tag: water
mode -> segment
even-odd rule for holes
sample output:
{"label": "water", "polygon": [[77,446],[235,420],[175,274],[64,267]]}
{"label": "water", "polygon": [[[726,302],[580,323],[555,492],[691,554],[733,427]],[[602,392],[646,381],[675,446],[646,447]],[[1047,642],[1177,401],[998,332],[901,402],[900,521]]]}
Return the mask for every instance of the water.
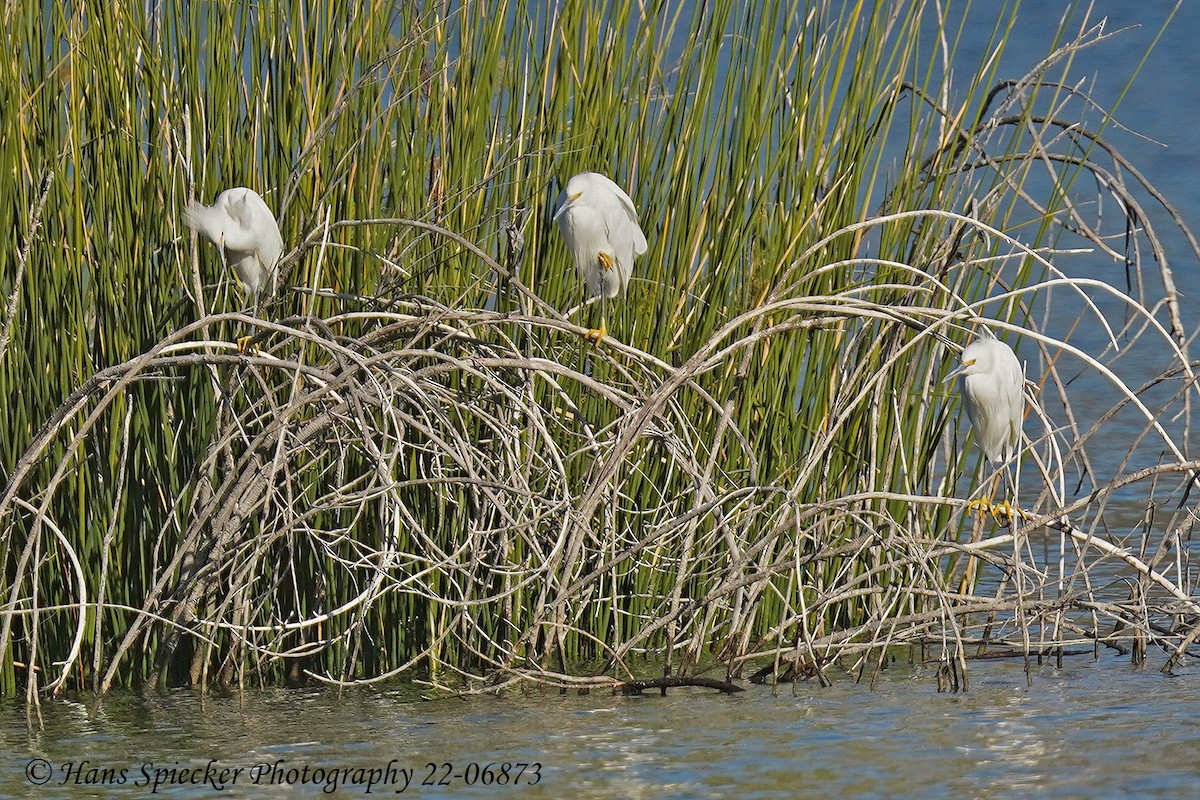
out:
{"label": "water", "polygon": [[[667,696],[560,695],[551,691],[429,701],[410,691],[269,690],[217,697],[184,690],[143,698],[130,693],[44,702],[45,730],[27,735],[19,703],[0,705],[0,795],[41,798],[150,796],[155,770],[197,767],[230,770],[224,785],[163,785],[156,794],[169,797],[320,797],[332,771],[340,775],[335,797],[367,796],[364,781],[372,768],[382,771],[370,796],[456,797],[499,796],[528,798],[789,797],[1058,798],[1186,797],[1200,785],[1200,686],[1193,676],[1169,677],[1107,658],[1073,657],[1061,669],[1035,665],[1029,686],[1020,660],[972,662],[968,694],[937,694],[934,667],[893,666],[873,689],[838,674],[828,689],[813,683],[760,687],[730,697],[702,690],[674,690]],[[88,770],[125,770],[125,785],[87,786]],[[45,786],[32,786],[24,773],[32,759],[45,759],[53,774]],[[62,785],[65,764],[86,762],[79,784]],[[299,781],[307,766],[310,782],[285,786],[277,779],[291,769]],[[486,764],[507,785],[482,785]],[[528,764],[515,785],[518,764]],[[413,774],[406,788],[401,768]]]}

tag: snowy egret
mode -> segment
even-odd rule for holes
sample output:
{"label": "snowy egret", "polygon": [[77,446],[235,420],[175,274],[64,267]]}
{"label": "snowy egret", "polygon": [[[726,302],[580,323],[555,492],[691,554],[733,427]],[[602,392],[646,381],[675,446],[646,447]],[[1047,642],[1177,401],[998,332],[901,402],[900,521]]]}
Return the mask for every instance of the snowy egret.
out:
{"label": "snowy egret", "polygon": [[[946,376],[946,381],[958,376],[960,383],[960,393],[974,431],[976,444],[989,461],[1008,462],[1017,450],[1021,435],[1025,403],[1023,370],[1012,348],[987,333],[969,344],[963,351],[960,365]],[[968,508],[979,508],[998,516],[1025,516],[1021,509],[1006,502],[993,504],[989,498],[972,501]]]}
{"label": "snowy egret", "polygon": [[212,207],[193,202],[185,208],[184,217],[186,224],[216,245],[227,262],[231,264],[244,292],[252,298],[256,313],[263,293],[270,295],[274,288],[275,269],[283,251],[283,242],[279,227],[273,213],[258,193],[246,187],[236,187],[221,192]]}
{"label": "snowy egret", "polygon": [[553,218],[558,225],[585,283],[589,295],[599,297],[601,302],[600,327],[589,331],[585,336],[598,346],[607,333],[604,310],[605,298],[624,296],[631,276],[634,258],[646,252],[647,243],[631,198],[614,182],[600,173],[585,172],[574,175],[557,198]]}

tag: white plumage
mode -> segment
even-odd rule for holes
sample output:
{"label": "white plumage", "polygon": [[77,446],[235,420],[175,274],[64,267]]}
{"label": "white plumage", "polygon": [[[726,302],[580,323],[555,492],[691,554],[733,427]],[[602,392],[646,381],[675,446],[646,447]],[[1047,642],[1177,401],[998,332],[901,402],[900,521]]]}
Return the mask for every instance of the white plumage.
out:
{"label": "white plumage", "polygon": [[244,186],[222,191],[212,206],[191,202],[184,211],[184,219],[187,225],[222,249],[226,259],[231,265],[244,291],[253,298],[256,307],[263,292],[269,295],[273,290],[276,277],[275,269],[283,252],[283,242],[279,227],[271,210],[257,192]]}
{"label": "white plumage", "polygon": [[632,200],[615,182],[600,173],[584,172],[573,176],[557,198],[553,217],[566,241],[590,296],[600,297],[600,327],[587,332],[586,337],[598,345],[607,334],[604,310],[605,298],[625,296],[632,272],[634,258],[646,252],[647,246]]}
{"label": "white plumage", "polygon": [[1024,375],[1019,361],[1010,346],[995,338],[978,338],[964,349],[959,367],[950,373],[949,377],[959,376],[961,395],[974,431],[976,443],[990,461],[1008,461],[1016,450],[1020,439],[1024,413]]}
{"label": "white plumage", "polygon": [[618,185],[606,176],[595,172],[583,172],[572,177],[558,197],[553,215],[569,248],[590,295],[604,298],[624,296],[632,273],[634,258],[646,252],[647,244],[631,199]]}

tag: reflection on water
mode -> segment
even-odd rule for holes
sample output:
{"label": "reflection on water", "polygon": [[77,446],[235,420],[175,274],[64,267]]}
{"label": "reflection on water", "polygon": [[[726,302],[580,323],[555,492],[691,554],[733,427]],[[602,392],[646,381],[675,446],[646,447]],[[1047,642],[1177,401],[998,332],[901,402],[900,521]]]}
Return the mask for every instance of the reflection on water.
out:
{"label": "reflection on water", "polygon": [[[753,688],[733,698],[699,691],[673,691],[667,698],[559,695],[552,692],[428,701],[411,692],[252,691],[239,696],[205,696],[185,690],[146,698],[127,693],[45,702],[45,732],[27,733],[18,703],[2,705],[3,795],[38,797],[141,797],[148,790],[134,787],[143,770],[173,768],[243,769],[220,793],[224,796],[366,796],[358,777],[393,765],[395,781],[373,785],[371,796],[487,796],[601,798],[702,797],[1032,797],[1190,796],[1200,780],[1200,687],[1192,676],[1171,678],[1113,661],[1077,657],[1061,669],[1035,665],[1029,686],[1019,660],[972,663],[970,693],[938,695],[933,667],[893,667],[873,691],[844,677],[827,690],[813,684]],[[62,785],[63,765],[85,763],[96,769],[127,770],[125,786]],[[211,784],[164,785],[157,794],[178,797],[213,797]],[[24,771],[34,758],[46,759],[55,773],[47,786],[32,786]],[[521,785],[513,786],[516,764],[536,765],[537,772],[527,765]],[[309,782],[286,785],[270,774],[301,780],[306,766]],[[338,776],[337,792],[325,793],[330,774]],[[256,765],[263,765],[257,786],[251,779]],[[496,786],[507,762],[507,785]],[[488,763],[493,785],[482,786]]]}

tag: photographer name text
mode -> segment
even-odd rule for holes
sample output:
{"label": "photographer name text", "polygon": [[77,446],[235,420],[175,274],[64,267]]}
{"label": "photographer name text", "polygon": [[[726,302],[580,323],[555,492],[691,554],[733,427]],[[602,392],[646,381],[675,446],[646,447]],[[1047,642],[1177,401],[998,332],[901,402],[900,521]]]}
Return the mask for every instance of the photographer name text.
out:
{"label": "photographer name text", "polygon": [[236,786],[315,786],[328,795],[341,790],[366,794],[401,794],[413,787],[498,786],[531,786],[540,783],[542,766],[539,762],[427,762],[420,768],[403,766],[397,758],[380,767],[318,766],[279,759],[272,763],[260,763],[248,766],[226,766],[214,758],[203,764],[175,763],[169,766],[149,762],[130,766],[103,765],[88,760],[70,761],[57,764],[38,758],[27,762],[25,773],[29,784],[40,785],[103,787],[130,786],[149,789],[151,795],[175,786],[206,786],[217,792]]}

